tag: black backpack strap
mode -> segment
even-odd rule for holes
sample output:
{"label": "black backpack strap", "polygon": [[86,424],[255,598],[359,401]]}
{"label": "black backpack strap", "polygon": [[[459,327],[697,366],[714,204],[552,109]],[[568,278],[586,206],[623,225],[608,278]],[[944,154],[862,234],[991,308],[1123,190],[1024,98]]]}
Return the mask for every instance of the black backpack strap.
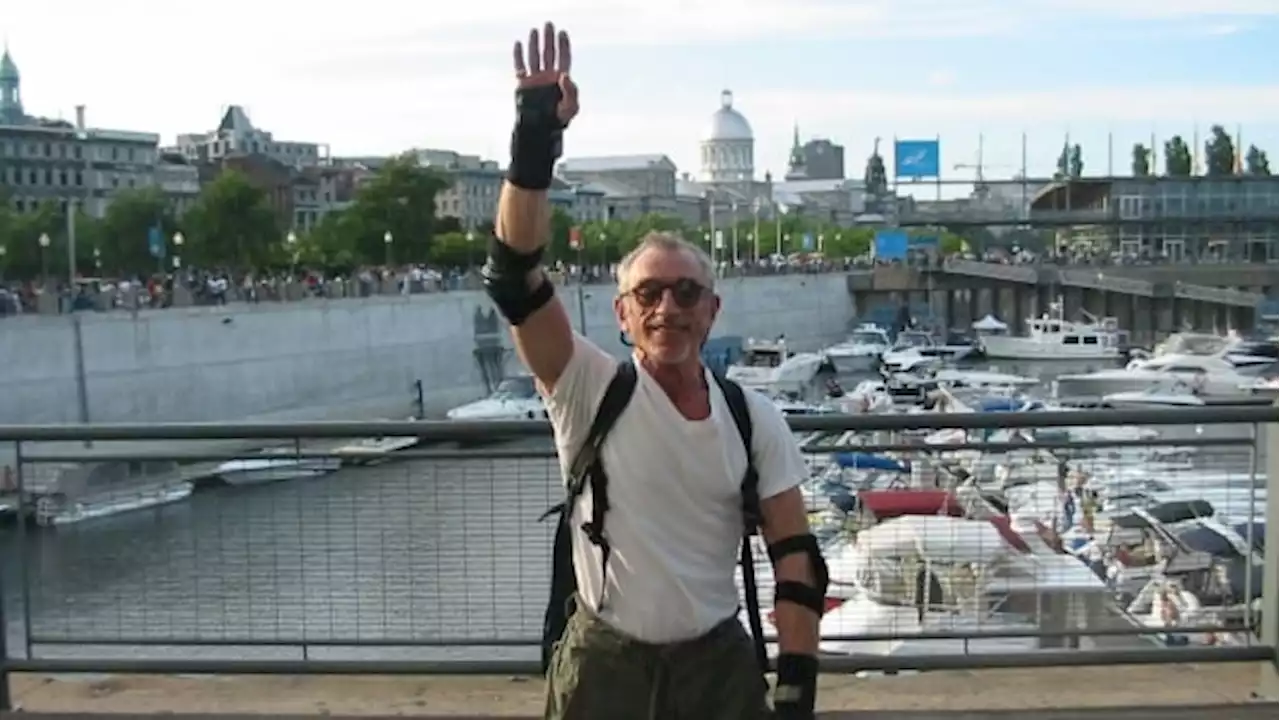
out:
{"label": "black backpack strap", "polygon": [[740,385],[717,374],[713,375],[723,394],[741,438],[747,459],[747,465],[741,485],[744,534],[741,544],[740,563],[743,579],[746,610],[756,655],[762,674],[768,672],[769,666],[760,610],[756,574],[750,539],[763,524],[759,494],[759,475],[753,459],[753,425],[745,392]]}
{"label": "black backpack strap", "polygon": [[637,382],[636,370],[632,361],[628,360],[620,363],[598,407],[585,441],[575,456],[570,468],[566,499],[549,509],[540,517],[540,521],[568,509],[568,505],[580,496],[589,480],[590,470],[598,462],[603,443],[631,399]]}

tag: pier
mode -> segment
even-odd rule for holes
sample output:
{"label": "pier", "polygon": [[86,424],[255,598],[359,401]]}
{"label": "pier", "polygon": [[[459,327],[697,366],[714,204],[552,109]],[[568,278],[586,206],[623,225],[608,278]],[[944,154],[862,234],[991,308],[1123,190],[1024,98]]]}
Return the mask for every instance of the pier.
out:
{"label": "pier", "polygon": [[1060,266],[1049,264],[1006,264],[963,259],[943,259],[933,263],[887,265],[848,273],[848,288],[856,310],[886,304],[926,305],[948,327],[964,327],[989,313],[1003,319],[1014,333],[1024,332],[1026,319],[1046,313],[1051,303],[1062,302],[1065,317],[1076,317],[1082,310],[1099,317],[1115,317],[1134,342],[1149,344],[1170,333],[1189,330],[1212,332],[1253,329],[1264,296],[1259,293],[1173,280],[1156,281],[1134,277],[1134,271],[1117,267]]}
{"label": "pier", "polygon": [[[326,477],[198,492],[190,501],[48,531],[17,523],[0,535],[4,590],[0,705],[37,712],[212,713],[229,718],[263,711],[296,716],[455,713],[465,718],[538,716],[537,642],[549,568],[550,528],[535,520],[558,496],[557,470],[543,422],[332,422],[328,423],[0,426],[0,442],[18,446],[18,484],[41,463],[84,461],[123,446],[140,460],[196,463],[234,457],[227,441],[307,443],[354,437],[419,437],[426,444],[375,467],[349,467]],[[1231,706],[1228,717],[1252,718],[1251,692],[1275,698],[1277,418],[1273,406],[1140,411],[942,414],[795,418],[792,425],[804,431],[858,430],[862,452],[894,451],[924,460],[930,452],[901,434],[923,429],[1060,428],[1117,425],[1159,428],[1159,437],[1128,440],[1038,440],[1024,447],[1069,454],[1105,448],[1191,448],[1205,471],[1242,477],[1238,485],[1197,489],[1218,506],[1267,517],[1262,603],[1228,643],[1171,647],[1165,636],[1222,631],[1198,623],[1155,629],[1136,625],[1113,607],[1046,603],[1031,630],[983,629],[883,637],[951,642],[955,651],[824,656],[821,706],[831,717],[923,719],[1018,708],[1022,717],[1191,718],[1175,706]],[[513,441],[472,451],[455,444],[479,438]],[[73,448],[88,439],[95,446],[78,458]],[[1076,715],[1047,713],[1053,707],[1073,707]],[[1007,644],[999,652],[984,646],[999,637]],[[989,441],[962,447],[999,451]],[[226,676],[219,680],[178,677],[194,674]]]}

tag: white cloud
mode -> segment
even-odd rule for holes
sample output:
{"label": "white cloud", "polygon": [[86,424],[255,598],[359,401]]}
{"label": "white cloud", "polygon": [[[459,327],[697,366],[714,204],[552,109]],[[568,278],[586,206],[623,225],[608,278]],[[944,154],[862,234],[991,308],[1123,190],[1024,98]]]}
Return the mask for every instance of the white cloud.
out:
{"label": "white cloud", "polygon": [[927,84],[934,87],[946,87],[954,84],[957,78],[957,74],[953,70],[947,69],[940,69],[929,74],[926,78]]}

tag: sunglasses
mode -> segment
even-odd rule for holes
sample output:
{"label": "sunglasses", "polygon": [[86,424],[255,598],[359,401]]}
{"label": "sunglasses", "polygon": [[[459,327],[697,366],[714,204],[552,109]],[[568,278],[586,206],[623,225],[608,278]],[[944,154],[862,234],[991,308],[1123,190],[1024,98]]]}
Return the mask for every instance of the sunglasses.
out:
{"label": "sunglasses", "polygon": [[631,296],[642,308],[652,308],[661,303],[665,294],[669,291],[675,304],[682,309],[692,309],[710,289],[693,279],[684,278],[673,281],[646,280],[636,284],[632,289],[624,294]]}

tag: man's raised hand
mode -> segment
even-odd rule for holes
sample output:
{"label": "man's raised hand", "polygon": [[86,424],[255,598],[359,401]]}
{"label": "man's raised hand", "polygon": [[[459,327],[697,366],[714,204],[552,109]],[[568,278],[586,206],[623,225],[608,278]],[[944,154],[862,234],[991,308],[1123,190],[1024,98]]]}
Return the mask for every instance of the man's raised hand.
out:
{"label": "man's raised hand", "polygon": [[547,21],[540,36],[536,28],[530,30],[527,46],[518,41],[514,44],[513,53],[514,68],[520,90],[552,85],[559,86],[560,97],[556,107],[556,115],[563,125],[567,125],[578,112],[578,89],[569,76],[572,62],[572,50],[569,35],[563,31],[557,32],[553,23]]}

